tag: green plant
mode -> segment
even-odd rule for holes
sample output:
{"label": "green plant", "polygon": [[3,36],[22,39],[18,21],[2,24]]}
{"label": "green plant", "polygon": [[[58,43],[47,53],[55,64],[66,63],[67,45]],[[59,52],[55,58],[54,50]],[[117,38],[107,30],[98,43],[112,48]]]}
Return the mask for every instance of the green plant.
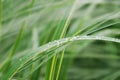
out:
{"label": "green plant", "polygon": [[120,74],[119,67],[120,67],[119,63],[120,57],[119,59],[120,35],[120,10],[119,12],[120,6],[119,1],[115,0],[114,1],[100,0],[90,0],[86,1],[82,0],[23,0],[0,0],[0,80],[41,80],[45,79],[46,80],[119,80],[119,72]]}

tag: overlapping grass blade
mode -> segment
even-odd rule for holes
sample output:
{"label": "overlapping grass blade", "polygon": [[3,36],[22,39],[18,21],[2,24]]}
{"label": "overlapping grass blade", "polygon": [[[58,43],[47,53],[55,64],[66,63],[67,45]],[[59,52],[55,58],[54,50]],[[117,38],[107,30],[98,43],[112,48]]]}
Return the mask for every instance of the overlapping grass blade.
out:
{"label": "overlapping grass blade", "polygon": [[[42,53],[47,51],[48,50],[49,50],[54,47],[60,45],[67,43],[76,41],[77,40],[102,40],[115,42],[120,43],[120,40],[118,39],[106,37],[102,37],[101,35],[101,37],[97,36],[78,36],[74,37],[66,38],[64,39],[52,42],[42,46],[39,48],[35,50],[33,50],[21,57],[17,59],[15,63],[13,64],[15,65],[11,65],[10,68],[6,73],[6,75],[2,76],[2,78],[0,79],[7,80],[8,80],[12,78],[14,74],[15,75],[16,74],[18,70],[22,68],[25,64],[34,58],[38,56]],[[32,64],[31,62],[30,64]]]}

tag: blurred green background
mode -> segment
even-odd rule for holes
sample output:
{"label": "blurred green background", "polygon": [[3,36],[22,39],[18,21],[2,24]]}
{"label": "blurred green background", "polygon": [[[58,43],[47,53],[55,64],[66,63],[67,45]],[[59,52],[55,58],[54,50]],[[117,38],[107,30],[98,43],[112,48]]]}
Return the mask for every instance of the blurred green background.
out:
{"label": "blurred green background", "polygon": [[[0,80],[120,80],[120,22],[120,0],[0,0]],[[68,41],[64,43],[59,43],[65,38],[72,38],[76,36],[80,36],[79,37],[83,36],[90,37],[89,41],[86,39],[80,40]],[[92,35],[101,39],[92,40]],[[51,42],[55,41],[59,41],[57,43],[53,43],[49,44]]]}

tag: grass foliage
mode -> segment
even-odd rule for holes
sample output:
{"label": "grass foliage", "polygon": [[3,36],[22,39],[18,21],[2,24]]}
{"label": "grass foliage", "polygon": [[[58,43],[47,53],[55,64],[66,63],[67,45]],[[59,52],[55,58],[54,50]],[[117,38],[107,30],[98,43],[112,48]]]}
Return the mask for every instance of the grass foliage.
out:
{"label": "grass foliage", "polygon": [[0,0],[0,80],[120,80],[120,63],[119,65],[120,57],[120,11],[120,0],[16,0]]}

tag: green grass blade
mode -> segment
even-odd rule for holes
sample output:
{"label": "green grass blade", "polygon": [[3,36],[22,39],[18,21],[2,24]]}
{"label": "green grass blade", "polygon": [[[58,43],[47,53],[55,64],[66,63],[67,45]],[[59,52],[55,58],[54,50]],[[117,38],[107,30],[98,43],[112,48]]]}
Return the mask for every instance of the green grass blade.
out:
{"label": "green grass blade", "polygon": [[[42,53],[48,50],[49,50],[54,47],[60,45],[67,43],[76,41],[81,40],[101,40],[115,42],[120,43],[120,40],[118,39],[108,37],[100,36],[75,36],[77,37],[72,37],[66,38],[56,41],[52,42],[42,46],[35,50],[33,50],[29,52],[26,52],[28,53],[23,56],[17,59],[15,63],[13,64],[15,65],[11,65],[9,70],[8,70],[4,76],[3,75],[1,79],[4,80],[8,80],[12,78],[14,74],[15,75],[16,74],[19,69],[20,69],[28,62]],[[32,64],[31,62],[30,64]]]}

